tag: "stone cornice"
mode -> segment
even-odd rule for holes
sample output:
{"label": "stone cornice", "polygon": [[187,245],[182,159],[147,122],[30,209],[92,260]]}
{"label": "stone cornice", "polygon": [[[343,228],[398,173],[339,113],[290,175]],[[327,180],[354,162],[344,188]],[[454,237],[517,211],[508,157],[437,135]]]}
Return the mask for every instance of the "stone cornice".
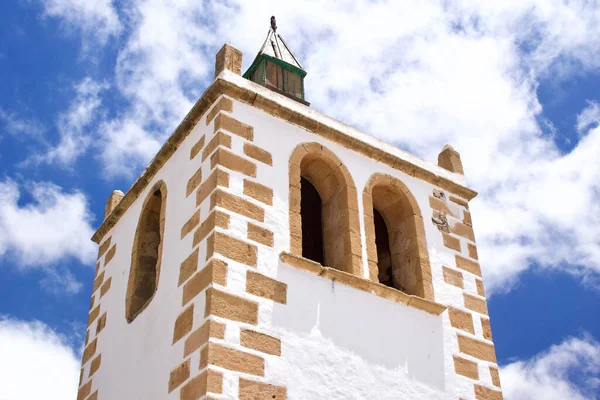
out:
{"label": "stone cornice", "polygon": [[276,117],[297,125],[323,138],[410,175],[428,182],[468,201],[475,197],[477,193],[456,180],[461,179],[441,168],[394,148],[391,152],[385,150],[389,145],[321,114],[312,109],[271,91],[228,71],[223,71],[207,89],[186,116],[122,199],[93,235],[92,240],[97,243],[113,228],[121,217],[139,196],[160,169],[177,149],[213,103],[223,94],[241,102],[251,105]]}

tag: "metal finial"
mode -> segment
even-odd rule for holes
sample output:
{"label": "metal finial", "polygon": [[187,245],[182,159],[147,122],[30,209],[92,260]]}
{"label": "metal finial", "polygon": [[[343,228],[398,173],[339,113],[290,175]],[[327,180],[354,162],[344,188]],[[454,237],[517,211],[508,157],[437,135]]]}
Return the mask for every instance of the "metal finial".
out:
{"label": "metal finial", "polygon": [[270,20],[271,27],[274,32],[277,30],[276,20],[275,16],[272,16]]}

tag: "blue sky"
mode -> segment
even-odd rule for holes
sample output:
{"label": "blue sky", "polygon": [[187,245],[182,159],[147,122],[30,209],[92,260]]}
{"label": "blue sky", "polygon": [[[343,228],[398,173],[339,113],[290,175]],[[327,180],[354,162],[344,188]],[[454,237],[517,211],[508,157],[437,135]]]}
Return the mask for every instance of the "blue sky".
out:
{"label": "blue sky", "polygon": [[[450,143],[461,153],[469,184],[480,193],[471,206],[488,296],[494,336],[506,398],[596,398],[600,392],[600,227],[600,89],[600,4],[582,1],[569,2],[530,0],[497,3],[468,1],[442,2],[344,1],[323,5],[314,0],[295,4],[256,2],[251,8],[241,2],[159,1],[26,0],[6,3],[0,16],[0,310],[0,354],[27,354],[35,343],[48,365],[64,364],[65,375],[51,381],[61,399],[74,393],[97,248],[88,240],[102,220],[106,197],[114,189],[126,190],[212,79],[214,55],[226,40],[245,52],[244,67],[248,67],[266,34],[271,13],[277,16],[280,30],[308,72],[306,93],[314,108],[433,161],[444,144]],[[36,399],[36,392],[15,394],[7,387],[0,397]],[[11,356],[0,359],[0,373],[16,370]],[[12,372],[15,384],[29,379]]]}

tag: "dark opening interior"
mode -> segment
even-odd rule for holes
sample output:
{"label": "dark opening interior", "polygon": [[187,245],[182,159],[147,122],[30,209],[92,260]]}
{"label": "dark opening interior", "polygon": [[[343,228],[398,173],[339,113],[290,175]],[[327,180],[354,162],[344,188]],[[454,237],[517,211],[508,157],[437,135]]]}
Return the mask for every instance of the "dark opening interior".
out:
{"label": "dark opening interior", "polygon": [[323,238],[322,219],[322,201],[315,187],[305,178],[301,178],[301,206],[302,242],[302,256],[319,263],[323,265],[324,263]]}
{"label": "dark opening interior", "polygon": [[138,232],[137,248],[135,254],[136,257],[132,279],[133,290],[128,303],[128,319],[131,321],[149,301],[155,292],[157,284],[157,265],[161,240],[160,225],[160,214],[162,203],[161,191],[158,190],[153,193],[153,197],[148,202],[142,212],[140,228]]}
{"label": "dark opening interior", "polygon": [[379,282],[390,287],[395,287],[393,280],[391,257],[388,229],[384,219],[378,211],[374,208],[373,212],[374,216],[375,234],[375,238],[378,260],[378,271]]}

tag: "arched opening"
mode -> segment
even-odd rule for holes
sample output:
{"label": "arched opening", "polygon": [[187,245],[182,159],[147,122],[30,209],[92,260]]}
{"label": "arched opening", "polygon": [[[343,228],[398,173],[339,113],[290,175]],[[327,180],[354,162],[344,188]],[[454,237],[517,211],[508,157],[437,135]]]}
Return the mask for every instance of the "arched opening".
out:
{"label": "arched opening", "polygon": [[129,323],[149,304],[157,288],[159,276],[162,250],[162,241],[164,229],[164,216],[166,197],[166,186],[161,182],[151,190],[145,201],[140,215],[132,252],[132,262],[128,285],[126,303],[126,317]]}
{"label": "arched opening", "polygon": [[325,266],[331,267],[357,275],[361,274],[362,258],[360,244],[360,232],[356,190],[347,169],[335,155],[318,143],[306,143],[296,147],[290,159],[290,214],[291,252],[318,262]]}
{"label": "arched opening", "polygon": [[365,227],[370,279],[395,288],[409,294],[433,300],[433,288],[431,280],[431,273],[425,237],[423,220],[418,205],[407,187],[398,179],[386,174],[375,174],[368,182],[364,192],[363,200],[365,211]]}
{"label": "arched opening", "polygon": [[324,263],[323,234],[322,225],[322,201],[316,188],[305,178],[301,178],[301,205],[300,209],[302,228],[302,256],[309,259],[322,264]]}

